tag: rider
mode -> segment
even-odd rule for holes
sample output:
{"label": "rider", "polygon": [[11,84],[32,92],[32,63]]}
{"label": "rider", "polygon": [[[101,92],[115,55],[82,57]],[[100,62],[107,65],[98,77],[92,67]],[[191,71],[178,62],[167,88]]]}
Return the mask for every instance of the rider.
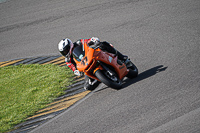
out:
{"label": "rider", "polygon": [[[72,52],[74,48],[85,43],[86,43],[90,46],[99,46],[100,49],[107,52],[115,54],[117,57],[118,55],[118,59],[122,60],[124,62],[128,60],[128,56],[126,56],[122,54],[118,51],[109,43],[105,41],[101,42],[100,41],[97,37],[91,37],[93,38],[85,39],[80,39],[73,43],[70,39],[67,38],[60,41],[58,45],[58,48],[61,54],[65,57],[65,61],[67,65],[74,73],[74,74],[79,76],[84,75],[77,70],[75,61],[73,59]],[[86,90],[92,90],[96,88],[99,84],[100,82],[85,75],[85,79],[84,88]]]}

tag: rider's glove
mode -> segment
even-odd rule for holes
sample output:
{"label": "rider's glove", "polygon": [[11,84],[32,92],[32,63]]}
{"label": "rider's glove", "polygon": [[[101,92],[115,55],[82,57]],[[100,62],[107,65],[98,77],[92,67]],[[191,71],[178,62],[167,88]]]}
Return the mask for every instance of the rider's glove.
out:
{"label": "rider's glove", "polygon": [[75,75],[79,76],[83,76],[85,74],[83,72],[79,72],[79,70],[75,70],[74,73]]}
{"label": "rider's glove", "polygon": [[75,70],[74,73],[75,75],[80,76],[82,75],[80,73],[79,70]]}

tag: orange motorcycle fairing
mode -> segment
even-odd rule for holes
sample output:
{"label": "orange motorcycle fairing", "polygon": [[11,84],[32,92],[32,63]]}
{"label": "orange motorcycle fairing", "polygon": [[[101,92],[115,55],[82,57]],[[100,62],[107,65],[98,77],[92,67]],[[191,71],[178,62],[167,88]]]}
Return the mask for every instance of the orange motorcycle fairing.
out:
{"label": "orange motorcycle fairing", "polygon": [[114,69],[111,71],[113,71],[117,74],[119,79],[121,80],[127,75],[129,71],[124,63],[118,63],[118,57],[113,54],[106,52],[102,51],[100,48],[96,47],[97,48],[91,48],[87,43],[83,43],[85,44],[78,46],[74,48],[73,53],[73,58],[77,65],[77,69],[81,72],[83,72],[88,76],[99,81],[101,81],[95,76],[95,72],[98,70],[104,70],[106,66],[112,66],[108,68]]}
{"label": "orange motorcycle fairing", "polygon": [[94,55],[96,58],[96,60],[98,60],[104,63],[113,67],[115,71],[118,75],[120,80],[125,76],[127,75],[128,71],[129,71],[124,63],[121,65],[117,63],[118,58],[116,58],[118,57],[113,55],[115,54],[108,53],[100,50],[98,51],[99,52],[95,51]]}

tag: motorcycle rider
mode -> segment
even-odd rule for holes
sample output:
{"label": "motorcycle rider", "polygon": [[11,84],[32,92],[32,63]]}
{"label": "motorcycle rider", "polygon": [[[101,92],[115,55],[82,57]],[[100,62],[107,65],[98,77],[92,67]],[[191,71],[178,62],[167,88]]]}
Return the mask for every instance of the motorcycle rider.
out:
{"label": "motorcycle rider", "polygon": [[[77,71],[75,60],[74,62],[72,53],[74,48],[85,43],[87,43],[90,47],[94,47],[98,46],[101,50],[114,54],[119,57],[117,58],[124,62],[127,62],[128,60],[128,56],[122,54],[113,47],[112,44],[109,43],[105,41],[101,42],[100,42],[99,38],[95,37],[91,37],[93,38],[85,39],[80,39],[73,43],[70,39],[67,38],[60,41],[58,45],[58,48],[61,54],[65,57],[65,61],[68,67],[73,71],[75,75],[80,76],[84,75],[82,74],[84,73],[80,73],[78,69]],[[86,90],[92,90],[96,88],[99,84],[100,82],[85,75],[85,79],[84,88]]]}

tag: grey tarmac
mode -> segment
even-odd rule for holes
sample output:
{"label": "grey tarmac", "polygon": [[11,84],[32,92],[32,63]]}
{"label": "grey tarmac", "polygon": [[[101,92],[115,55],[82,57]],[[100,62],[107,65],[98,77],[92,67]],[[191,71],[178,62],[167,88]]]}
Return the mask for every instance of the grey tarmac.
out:
{"label": "grey tarmac", "polygon": [[0,4],[0,62],[13,59],[33,57],[34,56],[48,56],[58,54],[57,43],[62,39],[67,37],[74,41],[80,38],[88,38],[93,36],[97,36],[103,41],[107,41],[113,44],[116,49],[129,56],[139,69],[139,76],[132,80],[126,79],[122,89],[118,90],[112,89],[105,86],[94,91],[77,105],[31,131],[34,133],[85,133],[123,133],[200,133],[200,117],[199,113],[200,103],[200,42],[200,0],[103,0],[99,1],[85,0],[58,0],[54,1],[46,0],[9,0]]}

